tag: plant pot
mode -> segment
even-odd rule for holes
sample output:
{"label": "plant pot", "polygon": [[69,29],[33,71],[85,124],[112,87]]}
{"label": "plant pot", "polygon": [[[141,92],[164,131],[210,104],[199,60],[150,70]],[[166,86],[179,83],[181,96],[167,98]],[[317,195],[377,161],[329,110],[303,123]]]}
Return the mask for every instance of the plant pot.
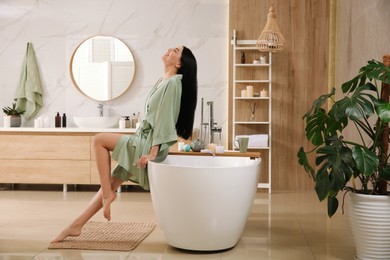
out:
{"label": "plant pot", "polygon": [[371,195],[352,193],[351,191],[350,196],[350,200],[349,217],[352,231],[355,242],[357,254],[356,259],[360,260],[369,259],[390,259],[390,196]]}
{"label": "plant pot", "polygon": [[10,118],[10,127],[20,127],[22,122],[22,119],[20,115],[11,115]]}

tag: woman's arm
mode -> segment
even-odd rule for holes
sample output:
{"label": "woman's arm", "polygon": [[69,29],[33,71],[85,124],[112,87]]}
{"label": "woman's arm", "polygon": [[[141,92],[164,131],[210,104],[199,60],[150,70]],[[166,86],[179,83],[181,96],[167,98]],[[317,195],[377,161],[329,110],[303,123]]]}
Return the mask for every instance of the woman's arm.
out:
{"label": "woman's arm", "polygon": [[155,160],[157,157],[158,153],[160,149],[160,145],[155,145],[151,147],[149,154],[141,156],[137,163],[137,167],[140,168],[140,167],[145,168],[149,160],[150,161]]}

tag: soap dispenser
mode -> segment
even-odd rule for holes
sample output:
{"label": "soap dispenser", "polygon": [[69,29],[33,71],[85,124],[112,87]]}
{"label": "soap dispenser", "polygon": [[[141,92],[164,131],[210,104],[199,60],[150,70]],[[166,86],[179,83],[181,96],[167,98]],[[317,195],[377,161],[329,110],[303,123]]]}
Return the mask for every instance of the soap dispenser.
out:
{"label": "soap dispenser", "polygon": [[63,113],[62,120],[62,127],[66,127],[67,125],[67,118],[65,113]]}
{"label": "soap dispenser", "polygon": [[58,111],[55,117],[55,127],[61,127],[61,117]]}
{"label": "soap dispenser", "polygon": [[129,116],[125,116],[125,128],[131,128],[131,124],[130,117]]}

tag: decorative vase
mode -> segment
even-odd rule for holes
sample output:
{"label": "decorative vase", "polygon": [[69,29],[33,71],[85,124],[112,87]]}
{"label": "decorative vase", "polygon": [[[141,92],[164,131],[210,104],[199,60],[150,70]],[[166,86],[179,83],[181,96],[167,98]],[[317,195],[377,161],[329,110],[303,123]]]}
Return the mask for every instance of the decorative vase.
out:
{"label": "decorative vase", "polygon": [[390,196],[382,195],[371,195],[352,193],[351,191],[350,196],[350,200],[349,217],[352,231],[355,242],[357,254],[356,259],[360,260],[371,259],[390,259]]}
{"label": "decorative vase", "polygon": [[200,140],[201,139],[197,139],[193,141],[191,145],[191,149],[195,152],[199,152],[203,149],[205,149],[205,145],[204,141]]}

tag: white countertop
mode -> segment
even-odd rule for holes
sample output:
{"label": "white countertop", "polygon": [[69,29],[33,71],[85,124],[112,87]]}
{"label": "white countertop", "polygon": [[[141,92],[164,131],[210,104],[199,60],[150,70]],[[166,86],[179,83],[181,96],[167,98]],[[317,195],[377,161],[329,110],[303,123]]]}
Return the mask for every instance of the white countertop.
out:
{"label": "white countertop", "polygon": [[120,129],[118,128],[79,128],[75,127],[57,128],[45,128],[23,127],[10,127],[8,128],[0,127],[0,133],[3,132],[38,132],[59,133],[63,132],[74,133],[98,133],[103,132],[124,133],[135,133],[137,129],[133,128]]}

